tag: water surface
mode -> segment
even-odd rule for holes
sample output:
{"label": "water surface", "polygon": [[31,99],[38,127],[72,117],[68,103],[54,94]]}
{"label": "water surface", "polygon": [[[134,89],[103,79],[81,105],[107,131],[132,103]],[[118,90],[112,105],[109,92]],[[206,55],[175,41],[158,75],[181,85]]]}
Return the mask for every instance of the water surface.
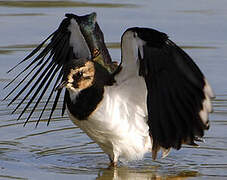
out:
{"label": "water surface", "polygon": [[173,150],[167,158],[152,161],[150,153],[145,156],[144,160],[127,164],[122,164],[116,169],[108,169],[108,158],[93,141],[88,138],[80,129],[74,126],[66,115],[62,118],[60,114],[60,104],[48,128],[46,125],[47,115],[51,107],[46,110],[44,118],[37,128],[35,128],[35,121],[38,117],[39,110],[35,111],[37,114],[26,127],[22,127],[26,116],[17,122],[18,113],[11,115],[13,107],[7,107],[9,100],[0,102],[0,179],[129,179],[227,179],[227,75],[227,38],[226,34],[227,24],[227,2],[223,0],[216,1],[206,0],[188,1],[184,0],[162,1],[156,0],[152,1],[140,0],[122,1],[118,0],[104,1],[73,1],[0,1],[0,79],[1,99],[7,94],[7,90],[1,90],[12,78],[15,72],[7,75],[6,71],[27,54],[46,37],[57,28],[65,13],[74,13],[80,15],[95,11],[98,15],[98,21],[104,33],[107,44],[114,60],[120,60],[119,44],[121,35],[128,27],[137,26],[151,27],[167,33],[169,37],[188,52],[202,70],[212,86],[217,98],[213,100],[214,112],[210,117],[211,123],[211,128],[205,135],[205,143],[201,143],[199,148],[185,147],[178,151]]}

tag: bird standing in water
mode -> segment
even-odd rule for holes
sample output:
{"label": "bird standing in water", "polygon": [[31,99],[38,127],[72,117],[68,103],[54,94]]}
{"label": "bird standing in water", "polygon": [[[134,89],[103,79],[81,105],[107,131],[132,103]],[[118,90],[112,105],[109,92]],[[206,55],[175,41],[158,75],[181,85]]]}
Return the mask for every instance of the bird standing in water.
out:
{"label": "bird standing in water", "polygon": [[[167,156],[171,148],[180,149],[183,144],[196,145],[194,141],[199,140],[203,137],[204,133],[209,127],[208,115],[212,110],[211,99],[214,95],[210,86],[201,71],[189,56],[184,51],[168,38],[166,34],[150,28],[133,27],[126,30],[121,37],[121,61],[119,65],[112,61],[104,42],[103,34],[96,21],[96,13],[83,16],[78,16],[68,13],[58,29],[52,34],[23,60],[19,64],[29,59],[38,52],[47,40],[51,38],[51,41],[7,87],[21,74],[30,69],[30,73],[37,70],[21,90],[10,103],[11,104],[29,87],[31,87],[13,112],[15,112],[36,87],[37,88],[18,118],[19,120],[38,94],[38,98],[27,119],[26,124],[41,100],[49,86],[53,83],[52,89],[40,115],[37,124],[41,118],[46,107],[55,91],[57,91],[55,100],[53,104],[49,119],[50,120],[62,90],[65,89],[64,100],[62,110],[62,116],[66,108],[71,121],[82,129],[109,157],[111,166],[116,166],[119,159],[129,161],[142,159],[145,153],[152,152],[153,159],[157,158],[157,153],[161,148],[163,157]],[[22,81],[13,89],[5,99],[9,97],[24,81],[28,76],[27,74]],[[36,78],[32,86],[30,84]]]}

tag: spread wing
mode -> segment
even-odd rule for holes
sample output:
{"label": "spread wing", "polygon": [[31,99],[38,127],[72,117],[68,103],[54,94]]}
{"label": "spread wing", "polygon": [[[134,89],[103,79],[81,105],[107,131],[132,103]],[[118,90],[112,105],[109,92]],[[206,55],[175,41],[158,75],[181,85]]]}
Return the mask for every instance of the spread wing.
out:
{"label": "spread wing", "polygon": [[[195,145],[194,140],[197,140],[204,135],[204,130],[209,128],[208,114],[212,111],[211,100],[209,99],[213,97],[213,93],[206,79],[198,67],[189,56],[179,47],[169,39],[166,34],[157,31],[152,29],[144,28],[131,28],[126,31],[122,38],[124,44],[124,36],[129,39],[131,38],[134,49],[135,59],[138,63],[137,71],[138,75],[144,77],[147,89],[147,103],[149,132],[153,140],[152,153],[153,151],[153,158],[155,158],[160,147],[166,149],[173,148],[180,149],[182,144]],[[127,32],[130,32],[133,36],[129,37]],[[123,57],[123,60],[128,58]]]}
{"label": "spread wing", "polygon": [[[28,65],[20,72],[18,74],[5,88],[11,88],[9,94],[3,99],[6,99],[13,96],[11,101],[10,101],[9,105],[13,104],[16,100],[20,98],[19,102],[13,112],[14,113],[20,107],[25,104],[22,111],[17,119],[20,119],[27,109],[34,103],[29,114],[25,123],[26,124],[33,114],[35,110],[44,96],[44,95],[48,95],[48,97],[42,108],[37,124],[37,126],[48,104],[52,103],[52,108],[49,116],[48,125],[54,111],[56,108],[61,93],[61,89],[54,93],[55,89],[62,79],[64,72],[64,66],[73,59],[85,58],[90,59],[93,57],[89,48],[89,43],[95,43],[88,40],[86,36],[86,31],[82,32],[83,28],[91,28],[88,30],[92,30],[91,23],[81,27],[78,22],[88,21],[89,18],[95,26],[100,32],[101,30],[96,22],[96,13],[91,14],[87,15],[85,19],[84,16],[76,16],[77,18],[71,16],[67,16],[61,23],[57,30],[54,32],[46,39],[26,57],[21,61],[14,67],[7,72],[10,72],[18,66],[23,64],[27,62]],[[64,101],[62,111],[63,116],[65,109],[65,99]],[[55,99],[53,103],[50,101],[51,97],[55,95]],[[20,78],[22,79],[15,86],[14,82]],[[47,44],[45,47],[45,42]],[[108,52],[106,48],[107,54]]]}

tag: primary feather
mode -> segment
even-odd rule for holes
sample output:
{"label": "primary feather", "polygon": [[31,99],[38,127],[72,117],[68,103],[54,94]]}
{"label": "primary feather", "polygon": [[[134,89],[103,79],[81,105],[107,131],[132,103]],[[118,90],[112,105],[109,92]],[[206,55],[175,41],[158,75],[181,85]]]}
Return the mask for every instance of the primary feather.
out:
{"label": "primary feather", "polygon": [[[54,91],[64,75],[64,67],[74,59],[84,58],[89,59],[95,58],[93,53],[94,49],[90,49],[91,43],[97,52],[102,56],[101,60],[105,64],[107,61],[110,65],[112,62],[104,42],[103,34],[96,20],[96,13],[92,13],[84,16],[78,16],[71,14],[66,14],[66,18],[61,23],[57,30],[54,32],[46,39],[25,58],[10,70],[8,72],[14,70],[19,65],[29,60],[36,55],[38,55],[23,69],[5,88],[9,87],[17,79],[23,75],[24,77],[8,94],[4,99],[6,99],[13,95],[16,89],[20,89],[19,93],[16,94],[10,102],[9,105],[15,102],[18,98],[22,98],[14,110],[13,113],[22,105],[29,96],[33,93],[29,101],[23,109],[18,118],[19,120],[25,112],[30,106],[38,96],[38,99],[32,109],[25,123],[26,124],[32,116],[34,112],[44,95],[46,95],[47,90],[50,89],[47,100],[42,109],[37,126],[49,102],[52,103],[52,108],[49,117],[49,122],[57,105],[62,89],[59,89],[55,97],[54,103],[50,102],[51,97],[54,95]],[[63,102],[62,115],[64,114],[65,108],[65,102]],[[90,34],[95,32],[97,36],[90,37]],[[46,47],[43,45],[50,40]],[[26,79],[28,83],[23,83]],[[86,24],[87,20],[91,23]],[[29,78],[30,74],[34,75]]]}

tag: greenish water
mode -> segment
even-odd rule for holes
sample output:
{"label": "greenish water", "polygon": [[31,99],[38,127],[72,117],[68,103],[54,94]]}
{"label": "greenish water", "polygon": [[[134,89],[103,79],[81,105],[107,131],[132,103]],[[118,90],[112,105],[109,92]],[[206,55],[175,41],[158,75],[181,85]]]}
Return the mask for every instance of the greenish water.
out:
{"label": "greenish water", "polygon": [[172,151],[167,158],[153,161],[150,153],[145,156],[144,160],[127,164],[122,164],[116,169],[108,169],[108,158],[93,141],[88,138],[80,129],[74,126],[66,115],[63,118],[59,116],[61,107],[60,105],[49,126],[45,126],[51,106],[47,108],[44,118],[37,128],[35,128],[35,121],[39,116],[41,106],[37,109],[35,116],[27,126],[23,127],[26,116],[17,122],[18,113],[11,115],[14,106],[6,107],[9,100],[0,102],[0,179],[100,179],[169,179],[173,180],[186,179],[227,179],[227,70],[227,37],[226,33],[227,25],[227,1],[195,0],[190,1],[182,0],[164,1],[156,0],[152,1],[142,0],[122,1],[118,0],[104,1],[77,1],[0,1],[0,100],[7,94],[7,90],[1,90],[12,78],[16,72],[7,75],[6,71],[12,67],[46,37],[57,28],[65,13],[74,13],[80,15],[96,11],[98,15],[98,21],[102,29],[113,60],[120,60],[119,44],[121,35],[128,27],[137,26],[151,27],[167,33],[169,37],[188,52],[202,70],[212,86],[217,98],[213,100],[214,112],[210,117],[211,127],[205,136],[205,143],[201,143],[199,148],[185,147],[178,151]]}

